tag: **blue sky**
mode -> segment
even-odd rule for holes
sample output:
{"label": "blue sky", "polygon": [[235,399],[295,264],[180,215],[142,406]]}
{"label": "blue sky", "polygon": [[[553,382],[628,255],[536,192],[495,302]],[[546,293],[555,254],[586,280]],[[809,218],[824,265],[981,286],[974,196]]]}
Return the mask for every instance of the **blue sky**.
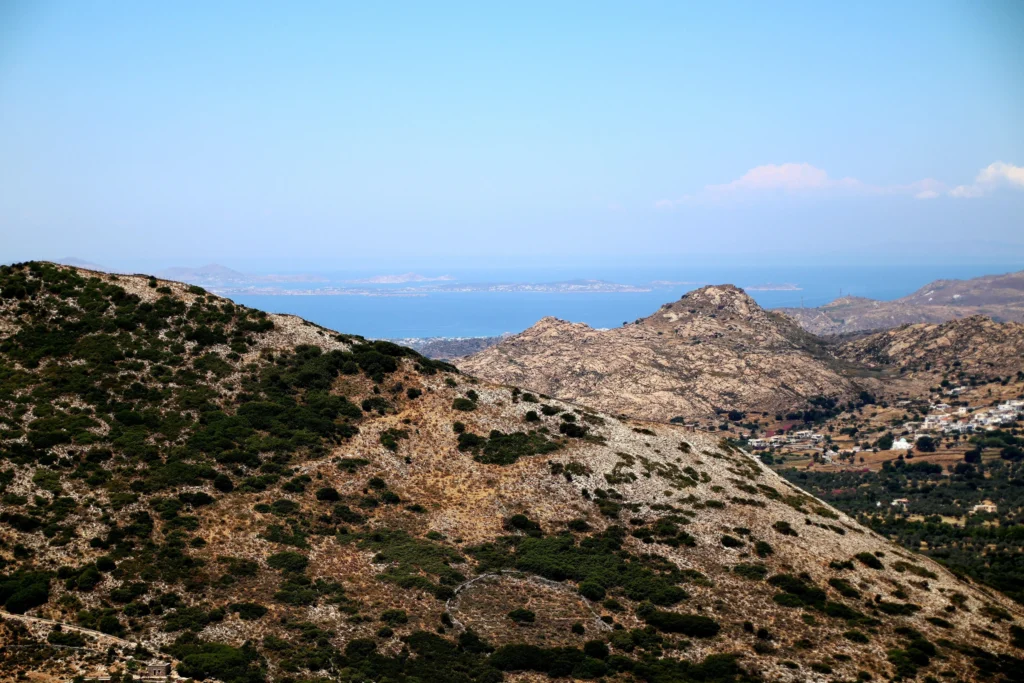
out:
{"label": "blue sky", "polygon": [[0,261],[75,255],[112,266],[153,267],[214,261],[245,269],[579,262],[631,264],[710,258],[782,262],[931,262],[962,259],[1024,262],[1024,4],[1019,2],[779,3],[496,3],[8,2],[0,6]]}

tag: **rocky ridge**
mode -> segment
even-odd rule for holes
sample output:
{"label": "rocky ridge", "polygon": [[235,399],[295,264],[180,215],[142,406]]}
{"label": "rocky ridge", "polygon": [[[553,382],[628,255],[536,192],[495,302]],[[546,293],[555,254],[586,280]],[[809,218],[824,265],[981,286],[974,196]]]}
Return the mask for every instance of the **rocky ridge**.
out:
{"label": "rocky ridge", "polygon": [[514,384],[610,412],[663,421],[703,417],[723,409],[770,411],[788,408],[817,396],[845,397],[858,389],[845,374],[845,365],[832,356],[824,344],[783,316],[763,309],[740,289],[730,285],[701,287],[662,307],[652,315],[619,328],[603,330],[546,317],[527,330],[458,363],[463,370],[491,380]]}
{"label": "rocky ridge", "polygon": [[837,355],[853,363],[876,368],[893,368],[906,375],[955,371],[959,375],[969,375],[988,378],[1012,375],[1024,369],[1024,324],[1014,322],[998,323],[984,316],[978,315],[939,324],[921,324],[907,325],[843,343],[836,348]]}
{"label": "rocky ridge", "polygon": [[978,315],[986,316],[1000,322],[1024,322],[1024,270],[1003,275],[986,276],[967,280],[939,280],[928,284],[908,296],[891,301],[879,301],[861,297],[845,296],[818,308],[780,308],[775,310],[792,318],[807,331],[817,335],[834,335],[887,329],[907,324],[938,323]]}

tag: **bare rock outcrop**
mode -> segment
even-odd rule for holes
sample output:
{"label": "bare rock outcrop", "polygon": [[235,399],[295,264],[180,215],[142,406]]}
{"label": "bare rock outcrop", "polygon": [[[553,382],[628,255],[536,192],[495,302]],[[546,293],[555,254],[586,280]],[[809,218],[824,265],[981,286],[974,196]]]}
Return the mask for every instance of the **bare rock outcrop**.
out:
{"label": "bare rock outcrop", "polygon": [[1011,375],[1024,369],[1024,324],[1013,322],[1001,324],[981,315],[939,324],[923,324],[907,325],[847,342],[839,346],[835,353],[850,362],[877,368],[892,368],[904,373],[955,371],[969,375],[991,377]]}
{"label": "bare rock outcrop", "polygon": [[461,369],[489,380],[518,385],[611,412],[660,421],[706,416],[718,409],[773,411],[799,404],[814,396],[845,396],[855,391],[855,385],[842,374],[843,368],[818,339],[806,333],[786,317],[764,310],[738,287],[725,285],[704,287],[664,306],[648,317],[619,328],[601,330],[548,317],[523,332],[458,363]]}

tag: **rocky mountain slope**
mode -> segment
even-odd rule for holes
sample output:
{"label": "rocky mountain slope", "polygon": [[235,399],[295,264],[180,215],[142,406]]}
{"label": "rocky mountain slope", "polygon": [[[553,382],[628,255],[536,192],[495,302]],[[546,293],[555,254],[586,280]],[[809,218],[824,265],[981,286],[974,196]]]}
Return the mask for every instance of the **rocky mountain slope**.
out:
{"label": "rocky mountain slope", "polygon": [[973,316],[940,324],[923,324],[907,325],[846,342],[835,347],[837,355],[853,363],[879,368],[894,368],[906,375],[953,372],[959,376],[975,376],[981,378],[1004,377],[1024,370],[1024,324],[1014,322],[997,323],[984,316]]}
{"label": "rocky mountain slope", "polygon": [[461,369],[488,379],[522,386],[611,412],[664,421],[677,417],[690,418],[713,414],[716,409],[776,411],[805,403],[807,397],[842,396],[856,392],[853,383],[842,374],[844,369],[818,339],[802,331],[789,318],[761,309],[747,294],[732,285],[699,288],[636,323],[604,331],[547,317],[529,329],[458,363]]}
{"label": "rocky mountain slope", "polygon": [[[110,276],[36,263],[0,268],[0,672],[1,679],[55,680],[136,668],[150,659],[168,659],[182,676],[228,683],[283,681],[537,681],[551,678],[662,682],[878,680],[938,676],[946,680],[1020,680],[1024,613],[1003,596],[963,582],[931,560],[904,551],[790,485],[750,456],[709,435],[674,426],[622,420],[504,386],[482,383],[397,345],[338,334],[290,316],[265,315],[184,285],[138,276]],[[739,313],[736,293],[719,291],[719,317],[705,320],[684,305],[665,307],[652,327],[690,320],[709,335]]]}
{"label": "rocky mountain slope", "polygon": [[912,294],[892,301],[878,301],[861,297],[846,296],[818,308],[780,308],[776,310],[792,318],[807,331],[819,335],[830,335],[871,330],[887,329],[906,324],[927,323],[939,323],[975,315],[985,315],[997,321],[1024,322],[1024,271],[1001,275],[986,276],[967,280],[939,280],[926,285]]}

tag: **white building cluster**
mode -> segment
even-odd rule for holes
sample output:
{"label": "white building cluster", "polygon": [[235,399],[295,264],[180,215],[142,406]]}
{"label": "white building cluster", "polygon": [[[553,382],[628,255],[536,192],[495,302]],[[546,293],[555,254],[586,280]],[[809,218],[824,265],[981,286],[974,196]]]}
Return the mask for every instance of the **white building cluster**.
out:
{"label": "white building cluster", "polygon": [[961,406],[955,410],[945,403],[933,404],[921,423],[908,423],[904,426],[911,429],[920,427],[922,433],[916,435],[915,440],[928,433],[963,434],[994,430],[1015,423],[1024,413],[1024,400],[1015,399],[1006,401],[993,407],[973,410]]}

